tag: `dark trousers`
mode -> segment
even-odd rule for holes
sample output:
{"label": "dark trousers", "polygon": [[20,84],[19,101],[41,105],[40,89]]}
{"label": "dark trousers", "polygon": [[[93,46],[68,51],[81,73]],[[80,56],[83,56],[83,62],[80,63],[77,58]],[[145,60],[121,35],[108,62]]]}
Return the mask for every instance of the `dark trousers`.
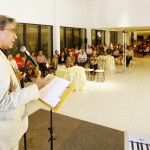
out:
{"label": "dark trousers", "polygon": [[39,68],[42,73],[43,77],[45,77],[45,72],[47,69],[46,63],[39,63]]}
{"label": "dark trousers", "polygon": [[132,61],[132,56],[126,56],[126,66],[128,67],[130,63],[131,59]]}

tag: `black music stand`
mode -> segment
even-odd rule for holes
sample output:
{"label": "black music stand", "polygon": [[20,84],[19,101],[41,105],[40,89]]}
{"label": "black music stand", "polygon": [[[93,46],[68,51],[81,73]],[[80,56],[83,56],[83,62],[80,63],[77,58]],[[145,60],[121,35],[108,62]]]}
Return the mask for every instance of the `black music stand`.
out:
{"label": "black music stand", "polygon": [[53,107],[41,99],[39,99],[40,101],[41,102],[49,108],[50,108],[50,127],[48,129],[50,134],[50,138],[49,138],[48,142],[50,142],[50,150],[53,150],[53,141],[56,140],[56,137],[53,132],[53,110],[55,112],[59,111],[58,110],[64,102],[69,95],[74,89],[75,88],[75,84],[73,83],[72,82],[69,86],[63,93],[60,97],[61,100],[59,102],[55,107]]}
{"label": "black music stand", "polygon": [[49,138],[48,142],[50,142],[50,146],[51,150],[53,150],[53,140],[56,140],[56,137],[54,137],[53,130],[53,123],[52,112],[53,114],[52,109],[50,109],[50,127],[48,129],[50,134],[50,138]]}

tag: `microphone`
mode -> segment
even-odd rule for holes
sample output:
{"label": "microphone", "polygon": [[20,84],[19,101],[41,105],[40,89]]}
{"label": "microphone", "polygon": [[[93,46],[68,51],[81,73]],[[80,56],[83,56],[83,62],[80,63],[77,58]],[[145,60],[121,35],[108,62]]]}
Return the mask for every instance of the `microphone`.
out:
{"label": "microphone", "polygon": [[20,51],[26,54],[27,56],[35,66],[38,66],[37,62],[33,59],[29,52],[27,51],[25,46],[21,46]]}

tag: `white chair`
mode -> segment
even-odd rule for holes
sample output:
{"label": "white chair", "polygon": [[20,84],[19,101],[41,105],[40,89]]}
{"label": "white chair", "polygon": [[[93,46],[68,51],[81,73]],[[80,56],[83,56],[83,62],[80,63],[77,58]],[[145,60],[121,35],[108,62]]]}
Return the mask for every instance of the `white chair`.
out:
{"label": "white chair", "polygon": [[94,75],[93,77],[94,69],[88,68],[86,70],[85,68],[86,78],[90,80],[94,80]]}
{"label": "white chair", "polygon": [[98,61],[98,68],[99,69],[95,70],[96,75],[95,80],[99,80],[99,79],[103,81],[101,82],[105,81],[105,68],[104,70],[105,66],[105,61],[100,59]]}

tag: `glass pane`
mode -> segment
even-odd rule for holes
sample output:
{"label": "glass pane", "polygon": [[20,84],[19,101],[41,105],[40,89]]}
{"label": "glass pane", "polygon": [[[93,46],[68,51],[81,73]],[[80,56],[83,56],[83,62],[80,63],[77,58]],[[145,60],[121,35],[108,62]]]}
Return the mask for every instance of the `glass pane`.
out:
{"label": "glass pane", "polygon": [[42,50],[44,55],[46,56],[49,61],[51,60],[53,51],[52,46],[52,27],[50,26],[41,25],[41,50]]}
{"label": "glass pane", "polygon": [[23,39],[23,24],[17,24],[16,31],[17,38],[15,43],[12,49],[7,51],[9,55],[10,53],[13,54],[14,57],[15,55],[19,50],[20,52],[20,47],[24,45],[23,42],[24,44]]}
{"label": "glass pane", "polygon": [[105,31],[101,31],[102,38],[101,41],[102,39],[101,45],[105,45]]}
{"label": "glass pane", "polygon": [[102,41],[102,36],[101,31],[97,31],[97,45],[101,45]]}
{"label": "glass pane", "polygon": [[33,51],[37,51],[38,47],[38,25],[34,25],[28,24],[26,26],[26,46],[29,52],[30,50],[30,52]]}
{"label": "glass pane", "polygon": [[92,33],[91,39],[92,37],[92,45],[96,45],[96,30],[92,30],[91,33],[92,31],[91,35]]}
{"label": "glass pane", "polygon": [[65,43],[64,34],[64,30],[65,28],[64,27],[60,27],[60,46],[61,52],[65,47]]}
{"label": "glass pane", "polygon": [[80,29],[80,40],[79,44],[80,44],[79,48],[81,48],[81,46],[84,46],[84,40],[86,36],[86,29]]}
{"label": "glass pane", "polygon": [[79,29],[74,28],[74,47],[73,48],[75,48],[76,46],[80,46],[78,45],[79,43]]}
{"label": "glass pane", "polygon": [[72,41],[72,28],[66,28],[66,47],[68,48],[72,48],[72,44],[73,46]]}
{"label": "glass pane", "polygon": [[118,33],[115,31],[110,31],[110,43],[117,44],[117,43],[118,39],[117,41],[118,37]]}

